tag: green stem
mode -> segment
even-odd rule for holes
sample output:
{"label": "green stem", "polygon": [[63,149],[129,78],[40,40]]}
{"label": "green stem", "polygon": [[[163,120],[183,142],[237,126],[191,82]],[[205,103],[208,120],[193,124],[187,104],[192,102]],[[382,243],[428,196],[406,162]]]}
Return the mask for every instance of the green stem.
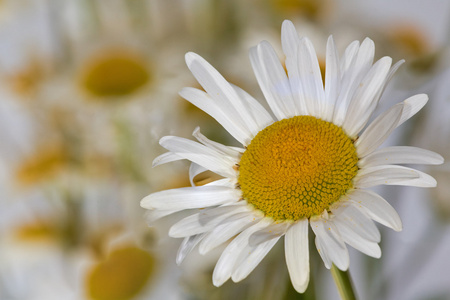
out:
{"label": "green stem", "polygon": [[331,270],[331,272],[339,293],[342,300],[356,300],[355,292],[354,291],[352,281],[350,275],[348,271],[343,271],[339,270],[333,263]]}

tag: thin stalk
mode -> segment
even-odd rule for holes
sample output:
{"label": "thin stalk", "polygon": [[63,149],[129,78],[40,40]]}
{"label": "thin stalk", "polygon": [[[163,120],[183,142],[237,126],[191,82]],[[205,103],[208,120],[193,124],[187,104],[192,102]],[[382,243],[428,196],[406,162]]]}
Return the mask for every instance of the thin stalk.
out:
{"label": "thin stalk", "polygon": [[332,275],[338,290],[340,296],[342,300],[356,300],[355,292],[354,291],[352,281],[350,275],[348,271],[343,271],[339,270],[333,263],[331,270]]}

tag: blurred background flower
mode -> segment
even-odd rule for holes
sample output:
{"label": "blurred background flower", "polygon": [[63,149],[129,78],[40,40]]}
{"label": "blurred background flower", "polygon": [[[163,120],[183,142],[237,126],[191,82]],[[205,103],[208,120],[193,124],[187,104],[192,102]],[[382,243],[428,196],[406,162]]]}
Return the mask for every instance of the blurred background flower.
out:
{"label": "blurred background flower", "polygon": [[[420,114],[392,136],[386,143],[414,145],[435,151],[450,160],[450,63],[449,38],[450,2],[435,0],[424,1],[288,0],[276,1],[168,0],[1,0],[0,8],[0,299],[338,299],[337,292],[326,269],[312,257],[312,283],[305,294],[296,294],[289,282],[282,249],[272,251],[252,275],[239,284],[228,283],[218,289],[212,285],[211,274],[220,249],[204,257],[195,252],[178,267],[175,258],[180,241],[167,238],[168,227],[174,220],[161,219],[150,229],[138,201],[151,192],[189,185],[187,164],[180,162],[151,169],[152,160],[164,150],[158,146],[159,137],[171,134],[189,137],[196,126],[202,127],[203,133],[212,139],[227,144],[234,142],[213,119],[177,95],[183,86],[199,87],[184,63],[184,54],[191,50],[203,56],[227,78],[256,97],[262,99],[247,56],[248,48],[265,39],[279,49],[280,28],[283,19],[291,19],[301,35],[310,36],[324,62],[326,38],[332,33],[341,52],[350,41],[368,36],[376,42],[376,59],[385,55],[406,60],[382,98],[378,112],[416,93],[429,93],[430,101]],[[431,190],[384,188],[379,191],[398,211],[404,222],[403,233],[385,232],[382,245],[383,255],[379,261],[352,251],[350,268],[358,294],[364,299],[450,299],[450,226],[450,166],[446,164],[426,170],[438,179],[438,188]]]}

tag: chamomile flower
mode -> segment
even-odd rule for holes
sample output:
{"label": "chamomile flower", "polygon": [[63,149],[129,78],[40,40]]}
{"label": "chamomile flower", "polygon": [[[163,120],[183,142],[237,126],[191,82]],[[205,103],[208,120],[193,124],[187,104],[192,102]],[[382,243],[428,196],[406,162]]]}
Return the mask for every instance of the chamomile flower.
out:
{"label": "chamomile flower", "polygon": [[[241,144],[243,148],[226,146],[207,139],[197,128],[193,134],[199,142],[172,136],[162,137],[160,144],[170,151],[154,159],[154,165],[185,159],[192,161],[189,174],[193,186],[157,192],[145,197],[140,206],[150,210],[149,219],[156,219],[182,210],[199,209],[172,226],[168,235],[183,239],[177,258],[179,264],[196,245],[202,255],[230,240],[220,257],[213,272],[213,283],[218,287],[231,278],[235,282],[245,279],[278,241],[284,237],[286,263],[293,286],[299,292],[304,292],[309,281],[308,227],[314,232],[316,248],[328,269],[334,264],[343,271],[349,268],[349,256],[346,244],[372,257],[381,257],[380,234],[373,220],[397,231],[402,229],[401,219],[389,203],[379,195],[367,189],[379,185],[399,185],[423,187],[435,187],[436,181],[430,176],[412,168],[396,165],[405,163],[424,164],[439,164],[444,161],[439,154],[418,148],[401,146],[377,149],[394,129],[418,112],[429,99],[423,94],[413,96],[394,106],[368,124],[385,86],[402,62],[392,65],[391,57],[384,57],[373,64],[374,44],[370,39],[351,43],[340,58],[332,37],[327,42],[325,82],[323,85],[318,61],[312,44],[307,37],[300,38],[291,22],[285,21],[282,27],[282,45],[287,73],[269,43],[263,42],[250,50],[250,60],[259,85],[273,114],[269,113],[260,103],[242,89],[227,82],[214,68],[198,55],[191,53],[186,54],[187,65],[206,92],[186,87],[179,93],[187,100],[212,116]],[[193,180],[195,176],[208,170],[223,177],[202,186],[196,186]]]}

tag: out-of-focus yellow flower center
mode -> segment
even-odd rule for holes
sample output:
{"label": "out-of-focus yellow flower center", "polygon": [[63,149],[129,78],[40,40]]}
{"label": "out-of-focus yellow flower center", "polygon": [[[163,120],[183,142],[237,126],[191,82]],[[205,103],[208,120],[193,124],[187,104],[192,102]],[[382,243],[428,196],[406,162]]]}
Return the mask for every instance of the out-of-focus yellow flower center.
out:
{"label": "out-of-focus yellow flower center", "polygon": [[318,18],[322,14],[328,9],[329,9],[331,5],[330,1],[326,0],[271,0],[272,7],[281,12],[286,14],[287,13],[305,16],[314,19]]}
{"label": "out-of-focus yellow flower center", "polygon": [[[25,66],[25,68],[19,70],[15,73],[10,76],[10,83],[15,92],[22,96],[29,96],[36,92],[40,83],[45,79],[45,70],[42,63],[38,60],[32,58],[28,65]],[[1,6],[1,0],[0,3]]]}
{"label": "out-of-focus yellow flower center", "polygon": [[16,172],[16,177],[19,183],[26,185],[38,183],[43,180],[51,178],[66,166],[67,166],[69,159],[66,150],[59,146],[51,145],[37,149],[34,155],[24,160],[18,168]]}
{"label": "out-of-focus yellow flower center", "polygon": [[105,300],[119,300],[131,299],[139,293],[147,283],[155,268],[155,258],[147,252],[133,246],[129,246],[117,249],[110,254],[107,260],[94,266],[87,278],[87,292],[90,299]]}
{"label": "out-of-focus yellow flower center", "polygon": [[406,54],[414,57],[418,57],[427,54],[430,50],[430,46],[425,34],[418,28],[412,25],[408,25],[404,24],[406,25],[392,26],[388,33],[388,37],[390,38],[390,42],[399,50]]}
{"label": "out-of-focus yellow flower center", "polygon": [[151,78],[150,71],[143,60],[135,54],[123,51],[115,51],[110,53],[105,53],[92,59],[88,64],[82,75],[82,84],[85,89],[95,96],[104,97],[114,97],[130,95],[149,82]]}
{"label": "out-of-focus yellow flower center", "polygon": [[17,236],[20,240],[27,241],[32,241],[36,242],[38,241],[57,240],[59,231],[56,226],[55,222],[47,221],[43,221],[37,220],[37,221],[25,223],[20,225],[16,230]]}
{"label": "out-of-focus yellow flower center", "polygon": [[238,180],[244,199],[267,216],[277,220],[298,220],[320,214],[349,190],[353,185],[352,181],[358,170],[357,163],[358,159],[353,141],[347,136],[341,128],[329,122],[324,121],[311,116],[297,116],[292,118],[279,121],[267,127],[256,135],[244,153],[239,164],[239,176]]}

